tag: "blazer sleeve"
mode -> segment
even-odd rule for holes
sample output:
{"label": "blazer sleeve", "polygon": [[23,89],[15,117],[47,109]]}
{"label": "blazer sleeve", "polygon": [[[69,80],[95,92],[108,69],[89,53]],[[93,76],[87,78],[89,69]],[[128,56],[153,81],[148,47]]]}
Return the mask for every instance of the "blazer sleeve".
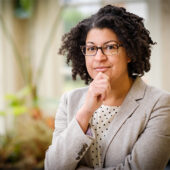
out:
{"label": "blazer sleeve", "polygon": [[91,144],[93,140],[93,138],[86,135],[84,133],[75,118],[75,116],[69,123],[67,118],[69,113],[68,112],[67,107],[68,103],[67,98],[67,94],[64,94],[61,99],[55,119],[55,129],[53,133],[52,144],[51,144],[46,152],[45,159],[45,169],[48,170],[74,170],[79,162],[86,152]]}
{"label": "blazer sleeve", "polygon": [[153,109],[151,113],[150,118],[146,127],[142,134],[140,135],[133,148],[131,154],[127,155],[124,161],[120,164],[115,167],[102,168],[98,168],[95,170],[102,170],[100,169],[111,170],[163,170],[168,162],[170,158],[170,96],[169,94],[167,95],[162,95],[158,100]]}

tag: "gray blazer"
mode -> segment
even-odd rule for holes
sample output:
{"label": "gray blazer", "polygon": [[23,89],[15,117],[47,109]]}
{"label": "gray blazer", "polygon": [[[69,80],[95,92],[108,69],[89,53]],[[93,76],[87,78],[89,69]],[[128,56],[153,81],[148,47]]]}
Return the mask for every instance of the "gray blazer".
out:
{"label": "gray blazer", "polygon": [[[163,170],[170,158],[170,94],[147,85],[143,82],[141,78],[137,78],[122,104],[119,112],[114,118],[110,125],[110,129],[106,140],[101,149],[102,151],[102,158],[103,168],[97,168],[95,169],[116,170]],[[55,129],[53,135],[52,143],[46,153],[45,164],[45,170],[72,170],[77,169],[92,170],[92,163],[90,158],[88,149],[96,136],[90,137],[84,134],[75,118],[77,112],[81,106],[83,104],[88,87],[86,88],[77,89],[63,95],[61,99],[57,114],[55,120]]]}

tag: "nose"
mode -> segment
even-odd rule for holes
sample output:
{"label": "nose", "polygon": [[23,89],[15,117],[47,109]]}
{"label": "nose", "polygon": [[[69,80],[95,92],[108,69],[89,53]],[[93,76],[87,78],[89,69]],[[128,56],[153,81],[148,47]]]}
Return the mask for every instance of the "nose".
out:
{"label": "nose", "polygon": [[107,58],[108,57],[104,54],[103,53],[101,47],[99,50],[98,48],[96,55],[95,56],[95,60],[100,61],[106,60]]}

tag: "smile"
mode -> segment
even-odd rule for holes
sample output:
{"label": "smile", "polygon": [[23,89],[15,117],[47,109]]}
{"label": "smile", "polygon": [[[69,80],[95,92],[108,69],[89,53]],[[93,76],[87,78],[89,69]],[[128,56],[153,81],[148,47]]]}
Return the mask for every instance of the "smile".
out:
{"label": "smile", "polygon": [[105,72],[106,71],[111,67],[107,66],[103,66],[99,67],[95,67],[95,70],[98,72]]}

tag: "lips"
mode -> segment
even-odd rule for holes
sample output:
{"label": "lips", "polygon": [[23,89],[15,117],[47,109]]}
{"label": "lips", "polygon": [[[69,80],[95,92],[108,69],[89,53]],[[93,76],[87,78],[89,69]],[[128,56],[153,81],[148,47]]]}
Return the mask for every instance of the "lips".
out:
{"label": "lips", "polygon": [[107,71],[110,67],[111,66],[102,66],[98,67],[95,67],[95,70],[98,72],[103,72]]}

